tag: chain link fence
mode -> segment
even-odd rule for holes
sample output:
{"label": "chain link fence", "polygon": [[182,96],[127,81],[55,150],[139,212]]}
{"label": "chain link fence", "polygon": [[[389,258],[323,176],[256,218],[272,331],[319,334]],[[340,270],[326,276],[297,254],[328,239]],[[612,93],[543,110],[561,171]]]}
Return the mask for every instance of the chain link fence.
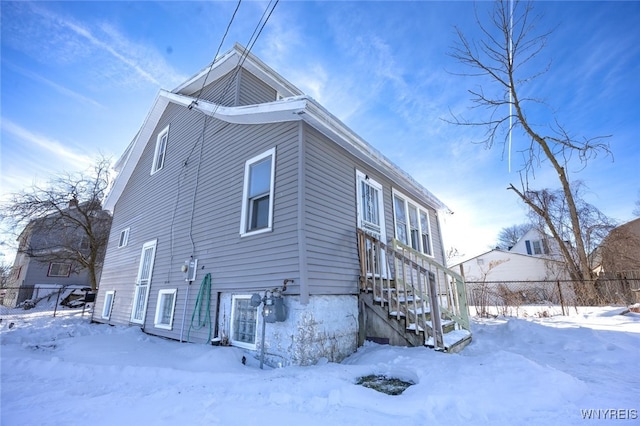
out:
{"label": "chain link fence", "polygon": [[[629,306],[640,302],[640,271],[626,271],[615,273],[604,274],[593,280],[583,281],[561,280],[533,281],[483,281],[479,282],[471,281],[466,281],[468,302],[471,316],[492,317],[500,315],[509,316],[535,316],[542,317],[558,315],[568,315],[572,309],[576,311],[581,306],[604,306],[608,305]],[[584,294],[590,295],[587,299]]]}
{"label": "chain link fence", "polygon": [[5,287],[0,289],[0,319],[15,319],[23,316],[37,314],[55,316],[62,313],[71,312],[80,312],[90,318],[92,314],[95,300],[95,293],[85,286],[73,285],[69,286],[36,284],[32,286],[14,287]]}

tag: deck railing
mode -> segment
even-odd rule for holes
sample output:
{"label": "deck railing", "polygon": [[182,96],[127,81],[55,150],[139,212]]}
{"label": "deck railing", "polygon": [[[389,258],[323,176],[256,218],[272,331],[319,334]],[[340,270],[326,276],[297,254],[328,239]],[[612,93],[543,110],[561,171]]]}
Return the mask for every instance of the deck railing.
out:
{"label": "deck railing", "polygon": [[360,251],[361,291],[371,291],[375,301],[388,308],[389,314],[400,320],[403,316],[407,322],[407,327],[415,333],[424,332],[428,344],[438,348],[446,348],[445,336],[445,325],[448,330],[470,330],[470,325],[464,280],[462,276],[437,263],[434,259],[417,251],[395,239],[388,245],[358,228],[358,246]]}

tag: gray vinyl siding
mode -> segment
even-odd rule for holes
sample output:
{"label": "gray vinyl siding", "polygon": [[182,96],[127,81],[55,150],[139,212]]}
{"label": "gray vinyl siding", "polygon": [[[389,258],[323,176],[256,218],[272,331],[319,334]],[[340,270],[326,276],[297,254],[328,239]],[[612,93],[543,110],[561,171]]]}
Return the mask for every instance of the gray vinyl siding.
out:
{"label": "gray vinyl siding", "polygon": [[276,100],[276,91],[247,70],[242,70],[240,77],[240,87],[238,101],[239,106],[249,105],[272,102]]}
{"label": "gray vinyl siding", "polygon": [[[211,273],[211,322],[215,325],[217,301],[221,293],[248,294],[282,286],[284,279],[295,280],[287,286],[287,295],[301,294],[301,277],[306,278],[305,287],[309,294],[357,294],[359,267],[356,236],[356,168],[383,185],[384,214],[387,237],[393,237],[392,190],[396,184],[306,124],[297,122],[250,125],[228,124],[205,116],[197,111],[170,103],[159,121],[116,205],[94,318],[100,322],[105,291],[116,291],[111,317],[108,323],[129,325],[142,247],[146,242],[157,240],[144,328],[151,333],[176,339],[204,342],[209,332],[207,328],[189,330],[201,283],[206,273]],[[276,147],[272,231],[253,235],[240,236],[240,229],[245,161]],[[239,80],[240,92],[236,93],[236,80],[229,84],[233,72],[205,88],[200,97],[223,105],[250,104],[275,101],[276,92],[245,70]],[[156,328],[153,323],[160,289],[177,289],[172,331]],[[157,135],[168,126],[169,130],[164,168],[150,175]],[[191,285],[185,282],[181,266],[193,256],[198,259],[197,276]],[[435,212],[430,212],[433,251],[438,256],[442,252]],[[118,248],[120,232],[130,227],[128,246]],[[420,202],[420,197],[397,185],[402,192]],[[303,183],[299,184],[299,170],[304,170]],[[219,312],[220,316],[229,318],[230,312]],[[297,164],[303,154],[305,164]],[[299,189],[304,195],[304,200],[299,200]],[[307,267],[302,275],[300,267]]]}
{"label": "gray vinyl siding", "polygon": [[310,294],[355,294],[358,290],[359,265],[357,256],[356,225],[356,205],[355,164],[342,149],[305,124],[306,174],[305,178],[306,192],[305,212],[308,284]]}
{"label": "gray vinyl siding", "polygon": [[[356,170],[363,172],[382,185],[385,227],[386,235],[388,240],[395,236],[392,199],[392,189],[397,189],[407,194],[411,193],[406,185],[389,180],[373,167],[355,158],[317,131],[305,125],[306,174],[305,178],[306,192],[305,212],[307,259],[310,294],[349,294],[358,292],[359,261],[357,251],[356,229],[357,225]],[[429,210],[432,245],[436,260],[442,263],[442,251],[440,233],[435,210],[429,207],[425,199],[412,192],[411,198]]]}
{"label": "gray vinyl siding", "polygon": [[[236,106],[237,102],[237,85],[238,75],[233,71],[205,87],[199,97],[217,104],[225,106]],[[197,95],[197,93],[191,95]]]}
{"label": "gray vinyl siding", "polygon": [[199,97],[224,106],[241,106],[259,104],[268,102],[272,102],[276,100],[276,90],[267,85],[247,70],[242,69],[237,73],[233,71],[216,81],[206,86]]}
{"label": "gray vinyl siding", "polygon": [[[201,281],[207,272],[212,273],[212,321],[215,321],[215,299],[221,291],[249,293],[282,285],[284,279],[298,278],[297,243],[297,123],[286,123],[263,125],[232,125],[208,119],[203,148],[200,143],[203,126],[203,115],[183,107],[170,105],[162,117],[126,187],[116,205],[109,247],[97,305],[101,313],[105,291],[116,290],[111,323],[128,323],[133,303],[135,284],[142,245],[157,238],[155,259],[144,327],[155,334],[179,339],[181,331],[185,340]],[[239,236],[245,161],[274,147],[276,147],[273,231],[257,235]],[[153,327],[159,289],[178,289],[172,331]],[[164,169],[150,175],[157,132],[170,125]],[[196,282],[191,285],[185,311],[187,287],[179,268],[192,255],[199,260]],[[130,226],[128,247],[117,248],[120,231]],[[191,330],[191,341],[206,339],[209,330]],[[288,293],[300,291],[297,285],[289,285]],[[98,312],[94,319],[101,322]],[[182,318],[187,321],[183,329]]]}

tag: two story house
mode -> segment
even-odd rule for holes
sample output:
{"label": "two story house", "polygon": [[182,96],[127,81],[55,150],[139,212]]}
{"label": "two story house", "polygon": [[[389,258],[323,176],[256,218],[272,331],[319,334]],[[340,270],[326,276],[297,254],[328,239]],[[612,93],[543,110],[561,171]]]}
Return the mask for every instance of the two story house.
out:
{"label": "two story house", "polygon": [[[182,341],[235,345],[266,359],[269,365],[310,365],[322,357],[337,362],[352,353],[367,337],[395,343],[428,345],[450,351],[471,339],[461,278],[445,268],[439,215],[448,208],[437,198],[320,105],[238,44],[210,65],[172,91],[160,90],[139,132],[117,164],[119,174],[104,206],[113,211],[113,223],[94,314],[96,322],[140,326],[145,332]],[[401,260],[407,268],[400,280]]]}
{"label": "two story house", "polygon": [[[42,217],[31,220],[18,237],[18,248],[9,279],[7,280],[5,296],[2,303],[6,306],[16,307],[26,300],[37,299],[40,294],[47,294],[53,289],[72,288],[93,288],[99,280],[105,244],[100,238],[108,234],[111,218],[109,214],[98,205],[94,206],[86,202],[79,205],[77,199],[72,199],[67,207]],[[92,236],[102,242],[93,247],[85,229],[90,225]],[[90,270],[86,265],[93,260],[94,271]]]}

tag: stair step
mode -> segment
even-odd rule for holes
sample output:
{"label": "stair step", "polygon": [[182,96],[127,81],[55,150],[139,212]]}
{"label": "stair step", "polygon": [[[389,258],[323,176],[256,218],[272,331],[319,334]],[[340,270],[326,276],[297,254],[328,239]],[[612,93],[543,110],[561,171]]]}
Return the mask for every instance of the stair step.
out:
{"label": "stair step", "polygon": [[[456,330],[444,334],[443,338],[444,342],[444,350],[448,352],[457,352],[469,343],[471,339],[471,332],[467,330],[462,329]],[[425,343],[426,346],[434,347],[435,345],[432,337],[428,337]]]}
{"label": "stair step", "polygon": [[[417,309],[407,309],[407,312],[412,315],[422,315],[423,313],[426,315],[430,315],[431,311],[429,307],[427,306],[425,307],[420,307]],[[399,312],[394,310],[389,312],[390,317],[391,316],[396,316],[400,315],[402,317],[406,316],[405,312],[401,311]]]}

